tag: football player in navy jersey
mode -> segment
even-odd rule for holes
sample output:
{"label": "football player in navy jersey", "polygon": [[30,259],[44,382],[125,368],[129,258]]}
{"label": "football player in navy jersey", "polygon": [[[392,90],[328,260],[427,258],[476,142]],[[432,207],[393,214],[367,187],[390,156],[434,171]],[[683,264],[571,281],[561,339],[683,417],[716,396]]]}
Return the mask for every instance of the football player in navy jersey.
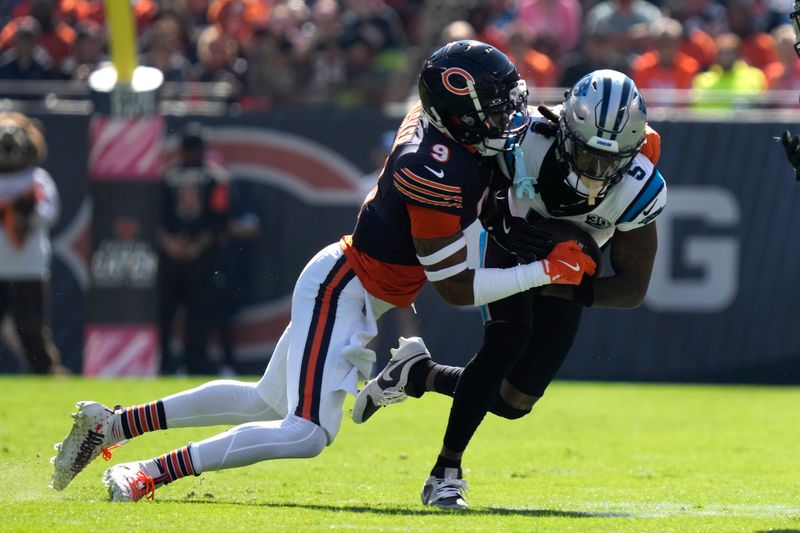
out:
{"label": "football player in navy jersey", "polygon": [[[79,402],[70,434],[57,447],[52,487],[62,491],[78,473],[103,451],[145,433],[175,427],[232,425],[228,431],[149,459],[120,464],[107,470],[103,480],[113,501],[136,501],[153,493],[156,488],[188,475],[249,465],[266,459],[315,457],[333,442],[339,430],[346,393],[356,394],[359,376],[369,376],[376,354],[365,347],[377,332],[376,318],[393,306],[409,306],[427,279],[446,302],[458,305],[483,305],[538,286],[554,283],[576,285],[595,271],[595,263],[575,241],[559,243],[549,254],[529,263],[500,268],[468,268],[463,230],[475,222],[492,177],[492,167],[482,162],[516,146],[527,130],[527,90],[515,67],[501,51],[478,41],[459,41],[444,46],[426,61],[419,79],[420,103],[405,117],[377,183],[363,204],[354,233],[324,248],[311,259],[296,282],[292,298],[291,321],[277,345],[261,380],[257,383],[221,380],[140,405],[112,410],[97,402]],[[535,237],[538,231],[532,226],[527,235]]]}
{"label": "football player in navy jersey", "polygon": [[462,479],[461,456],[487,411],[512,420],[528,414],[558,371],[572,345],[584,307],[633,308],[641,304],[646,293],[657,247],[655,220],[666,204],[666,184],[652,161],[641,152],[647,138],[658,139],[647,135],[645,103],[631,79],[616,71],[600,70],[583,77],[568,93],[563,105],[553,110],[543,107],[531,115],[530,130],[518,149],[498,155],[499,166],[512,181],[511,187],[493,197],[496,210],[487,223],[490,239],[481,239],[482,267],[503,268],[532,261],[546,254],[550,246],[520,241],[517,231],[526,226],[555,228],[551,219],[568,222],[584,231],[587,244],[609,246],[614,275],[597,278],[586,276],[578,286],[550,287],[519,293],[482,307],[485,329],[483,346],[464,368],[434,364],[420,338],[403,339],[386,368],[359,393],[353,411],[354,421],[363,422],[381,406],[404,400],[407,395],[418,397],[427,390],[454,396],[442,449],[421,493],[423,504],[459,510],[468,506],[464,497],[466,482]]}

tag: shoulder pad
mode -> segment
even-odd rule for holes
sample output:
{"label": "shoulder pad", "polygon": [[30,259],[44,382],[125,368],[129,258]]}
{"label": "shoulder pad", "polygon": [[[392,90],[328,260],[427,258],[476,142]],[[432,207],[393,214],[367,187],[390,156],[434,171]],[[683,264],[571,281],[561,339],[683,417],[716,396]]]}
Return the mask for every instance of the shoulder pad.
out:
{"label": "shoulder pad", "polygon": [[[665,206],[667,198],[667,189],[665,180],[659,171],[653,167],[652,163],[645,156],[637,156],[631,169],[625,178],[639,181],[637,193],[627,207],[622,213],[616,222],[616,226],[624,232],[651,223],[662,211]],[[650,169],[649,174],[644,174],[646,168]],[[637,178],[640,174],[647,177]]]}

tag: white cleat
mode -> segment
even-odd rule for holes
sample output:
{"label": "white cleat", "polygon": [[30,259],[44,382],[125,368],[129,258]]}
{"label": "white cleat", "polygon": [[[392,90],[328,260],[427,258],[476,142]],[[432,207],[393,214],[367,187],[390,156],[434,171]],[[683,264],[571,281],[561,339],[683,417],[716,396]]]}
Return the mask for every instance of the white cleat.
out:
{"label": "white cleat", "polygon": [[138,462],[130,462],[117,465],[106,470],[103,477],[103,483],[107,487],[111,501],[118,502],[135,502],[143,498],[154,499],[155,483],[152,477],[145,472],[142,463]]}
{"label": "white cleat", "polygon": [[57,490],[64,490],[74,477],[101,453],[110,457],[109,449],[125,443],[124,437],[114,434],[119,432],[113,430],[114,412],[98,402],[81,401],[76,404],[77,412],[72,414],[74,421],[70,432],[61,443],[57,443],[53,448],[59,453],[50,460],[54,467],[54,472],[50,486]]}
{"label": "white cleat", "polygon": [[400,336],[398,348],[391,349],[392,357],[385,368],[358,393],[351,414],[353,421],[358,424],[365,422],[381,407],[405,401],[409,397],[405,390],[408,383],[409,371],[415,363],[431,357],[422,339],[418,337],[404,338]]}
{"label": "white cleat", "polygon": [[428,478],[423,486],[421,497],[423,505],[438,507],[438,508],[452,510],[464,510],[468,508],[468,504],[465,495],[468,490],[468,486],[466,481],[458,477],[458,469],[445,468],[445,478],[439,478],[432,476]]}

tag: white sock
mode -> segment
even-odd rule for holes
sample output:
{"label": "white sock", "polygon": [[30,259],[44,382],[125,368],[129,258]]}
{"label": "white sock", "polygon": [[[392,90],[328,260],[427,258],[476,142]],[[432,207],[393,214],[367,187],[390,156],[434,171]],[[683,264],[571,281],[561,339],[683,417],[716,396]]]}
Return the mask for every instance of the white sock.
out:
{"label": "white sock", "polygon": [[256,422],[240,425],[220,434],[190,445],[189,451],[196,472],[200,472],[245,466],[264,460],[284,458],[308,458],[318,456],[328,443],[325,431],[319,426],[305,419],[290,414],[284,420],[264,422]]}
{"label": "white sock", "polygon": [[248,383],[231,380],[216,380],[192,389],[169,396],[162,399],[168,428],[242,424],[248,422],[275,420],[281,417],[261,398],[256,389],[256,383]]}

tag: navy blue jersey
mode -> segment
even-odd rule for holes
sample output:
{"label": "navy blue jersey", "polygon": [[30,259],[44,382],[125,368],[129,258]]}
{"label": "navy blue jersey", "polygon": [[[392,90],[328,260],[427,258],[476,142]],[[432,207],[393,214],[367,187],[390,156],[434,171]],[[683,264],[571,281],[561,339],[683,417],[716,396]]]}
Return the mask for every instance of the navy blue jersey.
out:
{"label": "navy blue jersey", "polygon": [[[392,150],[375,186],[362,206],[354,233],[345,246],[349,258],[365,287],[376,296],[394,303],[388,296],[392,296],[397,301],[417,292],[425,282],[424,272],[417,258],[412,238],[428,238],[447,237],[471,225],[478,217],[478,206],[489,186],[491,171],[480,164],[479,157],[462,145],[450,139],[427,122],[418,105],[406,117],[398,133]],[[379,272],[384,267],[389,272]]]}

